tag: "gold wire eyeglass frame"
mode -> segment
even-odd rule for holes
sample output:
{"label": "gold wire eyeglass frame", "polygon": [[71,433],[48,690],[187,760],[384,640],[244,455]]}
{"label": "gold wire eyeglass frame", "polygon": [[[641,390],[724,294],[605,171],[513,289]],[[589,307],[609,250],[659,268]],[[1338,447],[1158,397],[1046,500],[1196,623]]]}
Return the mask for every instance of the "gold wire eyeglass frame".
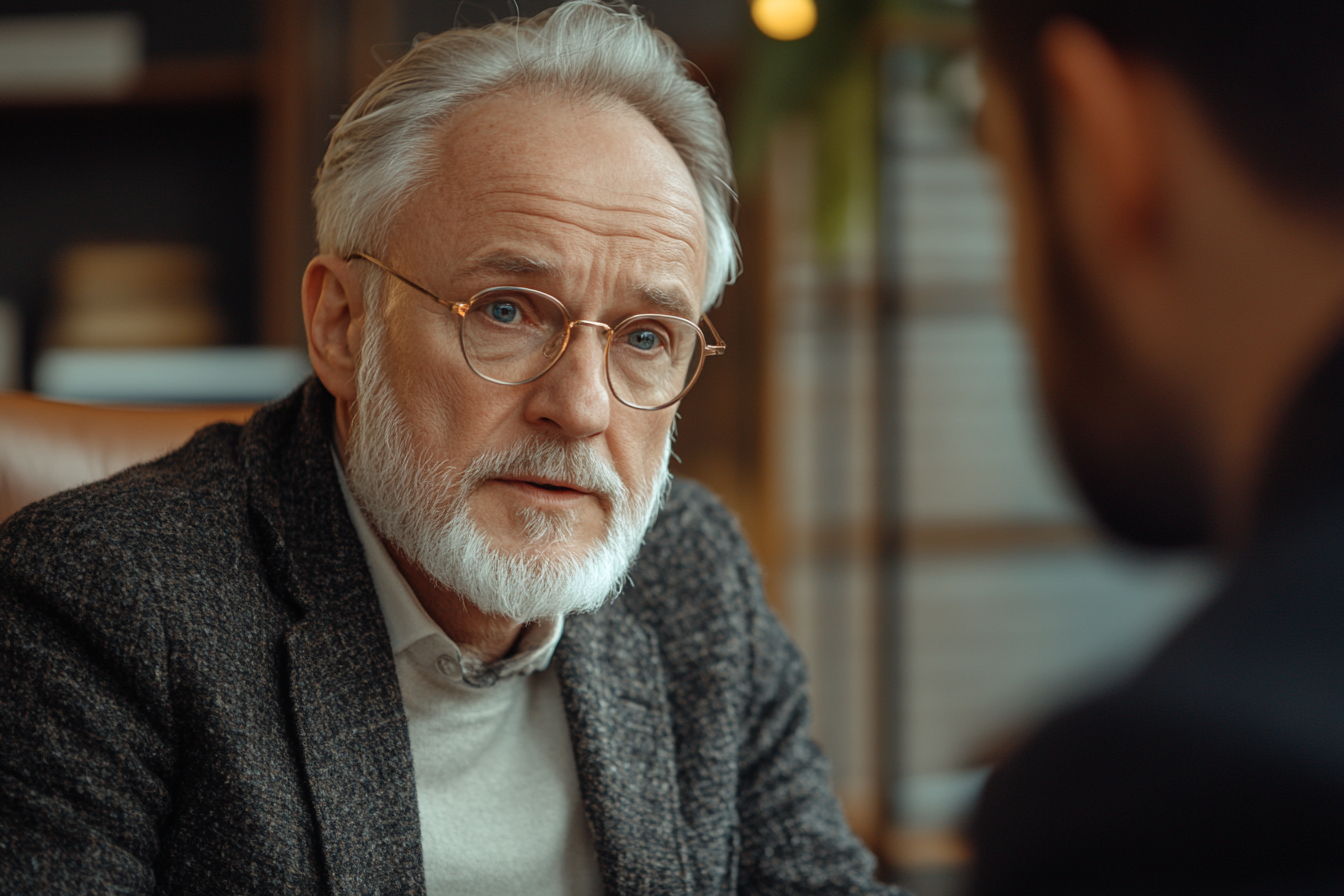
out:
{"label": "gold wire eyeglass frame", "polygon": [[[590,326],[606,332],[603,349],[603,365],[608,387],[618,401],[633,409],[654,411],[664,409],[680,401],[696,383],[702,371],[706,357],[724,355],[727,346],[707,315],[701,317],[713,338],[713,344],[708,341],[703,330],[693,321],[676,315],[656,314],[638,314],[629,316],[612,325],[597,321],[571,318],[565,306],[555,297],[535,289],[505,286],[490,287],[478,292],[463,302],[452,302],[444,299],[395,270],[381,260],[362,252],[354,252],[344,257],[347,262],[358,259],[371,263],[393,277],[451,310],[459,319],[459,345],[470,369],[484,380],[501,385],[524,385],[535,381],[546,374],[562,357],[569,344],[575,326]],[[511,382],[490,377],[476,368],[465,343],[465,327],[461,325],[474,305],[490,296],[509,292],[521,292],[552,303],[559,311],[565,321],[564,340],[552,359],[541,371],[525,380]],[[655,406],[638,405],[622,398],[612,381],[609,354],[612,339],[617,331],[630,323],[645,319],[678,321],[689,325],[696,333],[702,348],[694,373],[690,375],[681,391],[668,401]]]}

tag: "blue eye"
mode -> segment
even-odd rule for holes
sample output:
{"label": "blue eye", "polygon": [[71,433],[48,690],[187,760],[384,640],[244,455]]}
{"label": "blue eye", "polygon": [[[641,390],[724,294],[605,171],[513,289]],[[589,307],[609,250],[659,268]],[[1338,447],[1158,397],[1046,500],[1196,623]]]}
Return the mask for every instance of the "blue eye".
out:
{"label": "blue eye", "polygon": [[650,351],[658,347],[660,341],[658,335],[650,330],[645,329],[635,331],[627,337],[628,343],[632,346],[643,351]]}
{"label": "blue eye", "polygon": [[519,309],[514,303],[505,301],[498,301],[490,304],[488,310],[492,319],[501,323],[514,323],[518,319],[519,313]]}

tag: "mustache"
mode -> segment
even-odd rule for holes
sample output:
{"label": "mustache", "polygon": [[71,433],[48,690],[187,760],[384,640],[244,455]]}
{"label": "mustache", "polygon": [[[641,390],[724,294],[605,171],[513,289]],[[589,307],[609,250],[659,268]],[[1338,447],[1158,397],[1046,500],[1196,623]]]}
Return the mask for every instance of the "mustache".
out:
{"label": "mustache", "polygon": [[609,460],[600,454],[592,444],[587,442],[562,442],[538,438],[522,440],[506,448],[488,450],[479,455],[456,476],[458,488],[464,493],[490,479],[539,479],[563,481],[595,494],[615,508],[624,506],[630,499],[629,491]]}

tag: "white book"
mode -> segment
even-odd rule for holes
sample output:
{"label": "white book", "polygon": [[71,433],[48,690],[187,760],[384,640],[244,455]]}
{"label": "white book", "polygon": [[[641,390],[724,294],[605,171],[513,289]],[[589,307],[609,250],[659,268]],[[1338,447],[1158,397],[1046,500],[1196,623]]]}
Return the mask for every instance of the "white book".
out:
{"label": "white book", "polygon": [[77,14],[0,18],[0,95],[9,97],[40,98],[75,95],[114,96],[133,86],[143,67],[144,32],[140,21],[130,13]]}
{"label": "white book", "polygon": [[74,401],[122,403],[264,402],[284,396],[312,372],[307,352],[293,348],[237,346],[184,349],[48,349],[40,354],[34,369],[34,391],[46,397]]}
{"label": "white book", "polygon": [[0,297],[0,390],[20,389],[21,381],[21,371],[22,321],[18,306],[13,302]]}

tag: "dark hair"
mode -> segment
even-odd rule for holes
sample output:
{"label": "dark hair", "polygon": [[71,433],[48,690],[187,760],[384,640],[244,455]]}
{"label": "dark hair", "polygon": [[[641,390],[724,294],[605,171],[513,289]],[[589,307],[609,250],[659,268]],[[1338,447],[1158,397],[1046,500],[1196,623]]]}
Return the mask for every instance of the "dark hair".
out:
{"label": "dark hair", "polygon": [[1189,87],[1224,140],[1268,185],[1306,204],[1337,215],[1344,211],[1344,0],[977,0],[986,53],[1020,95],[1037,162],[1048,177],[1050,113],[1048,89],[1040,67],[1039,39],[1047,23],[1058,18],[1073,18],[1091,25],[1120,52],[1145,57],[1168,68]]}

